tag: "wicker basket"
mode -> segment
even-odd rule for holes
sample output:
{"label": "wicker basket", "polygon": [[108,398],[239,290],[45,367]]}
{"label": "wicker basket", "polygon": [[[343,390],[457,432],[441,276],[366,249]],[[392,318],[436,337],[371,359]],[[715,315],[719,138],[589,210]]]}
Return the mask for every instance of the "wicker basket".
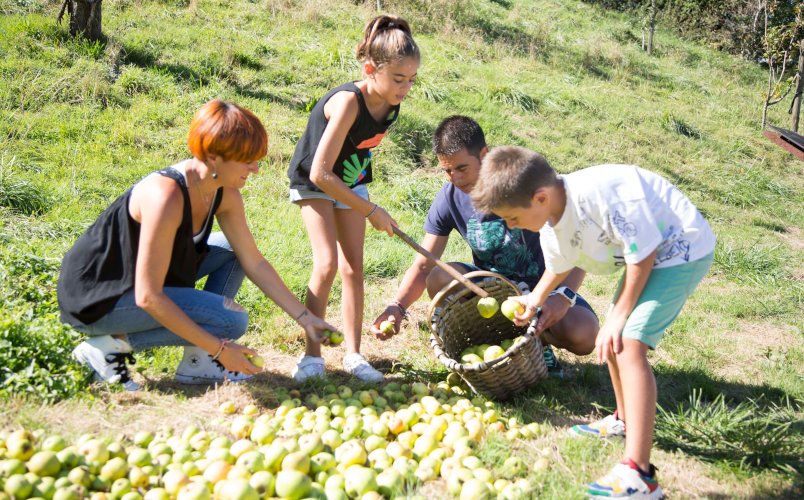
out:
{"label": "wicker basket", "polygon": [[[481,317],[477,309],[478,296],[454,280],[442,289],[434,298],[429,308],[429,322],[432,332],[430,338],[431,346],[437,358],[450,370],[458,373],[473,391],[493,399],[504,400],[533,385],[547,376],[541,341],[533,336],[533,327],[518,327],[500,313],[488,319]],[[511,339],[525,334],[525,342],[520,342],[508,349],[504,355],[491,361],[472,364],[459,363],[460,354],[465,348],[481,344],[499,344],[506,339]],[[517,287],[501,275],[485,271],[475,271],[465,274],[501,304],[507,297],[521,293]]]}

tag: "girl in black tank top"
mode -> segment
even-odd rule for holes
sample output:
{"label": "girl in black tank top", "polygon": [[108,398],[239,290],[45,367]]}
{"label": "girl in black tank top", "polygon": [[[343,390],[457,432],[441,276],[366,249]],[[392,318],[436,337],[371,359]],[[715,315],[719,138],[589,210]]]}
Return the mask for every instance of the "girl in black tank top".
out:
{"label": "girl in black tank top", "polygon": [[[372,367],[359,353],[363,315],[363,251],[366,218],[377,229],[393,236],[393,226],[397,224],[384,209],[369,201],[366,186],[373,178],[372,148],[377,146],[398,116],[400,104],[412,86],[420,63],[419,51],[413,39],[407,22],[394,16],[378,16],[366,25],[363,38],[355,52],[362,65],[364,80],[347,83],[329,91],[314,107],[303,135],[296,148],[288,170],[292,200],[300,206],[303,220],[311,242],[313,258],[313,269],[305,304],[315,314],[324,318],[329,294],[337,271],[341,271],[343,286],[342,302],[347,354],[344,358],[344,370],[364,381],[381,382],[384,376]],[[308,342],[305,355],[300,359],[292,374],[297,381],[324,376],[324,363],[318,344]]]}

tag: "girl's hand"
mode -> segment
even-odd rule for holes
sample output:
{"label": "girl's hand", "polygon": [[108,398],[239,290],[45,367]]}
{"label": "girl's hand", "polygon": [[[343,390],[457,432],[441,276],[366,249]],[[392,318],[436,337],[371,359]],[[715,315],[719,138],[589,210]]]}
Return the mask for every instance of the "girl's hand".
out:
{"label": "girl's hand", "polygon": [[622,340],[622,331],[624,327],[624,321],[617,320],[616,318],[608,318],[600,329],[596,337],[595,348],[597,358],[599,363],[608,362],[609,358],[621,352],[623,347]]}
{"label": "girl's hand", "polygon": [[393,238],[393,227],[398,225],[396,221],[381,207],[377,205],[368,218],[369,222],[371,223],[375,230],[381,231],[386,233]]}
{"label": "girl's hand", "polygon": [[251,357],[257,355],[257,352],[247,347],[229,341],[224,347],[218,359],[225,369],[234,372],[238,372],[250,375],[258,373],[262,370],[254,365],[248,360],[247,356]]}
{"label": "girl's hand", "polygon": [[323,336],[322,334],[323,330],[336,331],[337,328],[320,318],[309,313],[307,313],[299,322],[305,331],[307,342],[314,344],[320,344],[329,345],[330,343],[329,338]]}
{"label": "girl's hand", "polygon": [[513,321],[516,326],[526,326],[538,309],[538,305],[531,306],[528,301],[530,294],[526,295],[508,297],[508,300],[516,301],[524,307],[524,311],[521,313],[515,313]]}

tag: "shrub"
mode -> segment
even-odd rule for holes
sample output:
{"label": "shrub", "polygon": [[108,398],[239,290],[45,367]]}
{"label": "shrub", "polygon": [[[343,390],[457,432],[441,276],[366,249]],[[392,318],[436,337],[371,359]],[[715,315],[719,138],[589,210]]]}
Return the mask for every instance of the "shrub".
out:
{"label": "shrub", "polygon": [[58,262],[24,253],[15,248],[7,247],[0,255],[0,307],[4,312],[4,316],[0,321],[0,400],[12,397],[28,397],[50,401],[76,396],[87,385],[86,372],[70,358],[70,353],[79,340],[80,334],[60,323],[55,292],[58,272]]}

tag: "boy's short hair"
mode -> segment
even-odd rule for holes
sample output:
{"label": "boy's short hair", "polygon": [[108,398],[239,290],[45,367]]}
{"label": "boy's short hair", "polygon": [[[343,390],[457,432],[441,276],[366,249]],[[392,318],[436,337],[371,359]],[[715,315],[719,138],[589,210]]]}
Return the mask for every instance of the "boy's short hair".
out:
{"label": "boy's short hair", "polygon": [[522,147],[514,146],[501,146],[493,149],[484,157],[477,182],[471,193],[471,198],[475,208],[483,212],[489,213],[500,207],[529,207],[533,195],[537,189],[554,185],[557,181],[557,174],[542,155]]}
{"label": "boy's short hair", "polygon": [[485,137],[482,129],[478,123],[469,117],[458,115],[454,115],[443,120],[438,126],[434,133],[433,142],[433,152],[437,155],[442,155],[449,156],[455,154],[465,148],[472,156],[479,157],[480,152],[486,145]]}
{"label": "boy's short hair", "polygon": [[268,138],[266,130],[260,120],[250,111],[235,104],[217,99],[213,99],[200,108],[196,113],[191,123],[187,142],[192,155],[203,162],[211,155],[218,155],[227,161],[253,162],[262,158],[267,154]]}

